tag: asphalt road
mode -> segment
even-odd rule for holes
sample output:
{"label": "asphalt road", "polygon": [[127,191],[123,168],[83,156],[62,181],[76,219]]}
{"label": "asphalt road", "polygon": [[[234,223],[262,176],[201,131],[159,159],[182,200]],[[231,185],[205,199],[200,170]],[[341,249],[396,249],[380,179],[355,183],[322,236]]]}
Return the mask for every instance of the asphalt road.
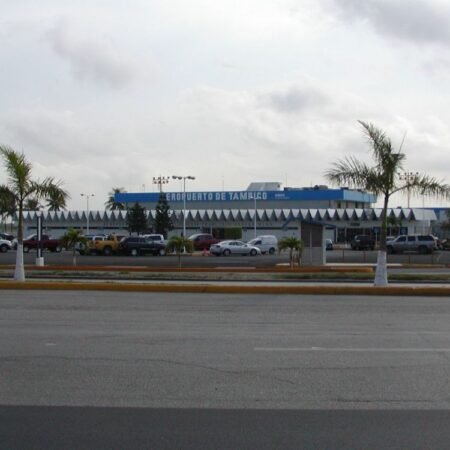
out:
{"label": "asphalt road", "polygon": [[1,291],[0,303],[0,435],[4,448],[350,448],[449,448],[450,390],[450,300],[443,298],[266,296],[258,295],[247,296],[131,293]]}
{"label": "asphalt road", "polygon": [[[288,263],[288,253],[270,255],[262,255],[254,257],[248,256],[220,257],[195,255],[190,255],[183,257],[182,264],[186,267],[271,267],[280,263]],[[170,266],[175,267],[179,264],[176,256],[141,256],[137,257],[125,256],[114,256],[86,255],[82,256],[77,255],[77,265],[107,265],[154,266]],[[450,264],[450,251],[443,251],[427,255],[414,254],[388,255],[388,262],[399,264],[425,264],[446,265]],[[332,263],[376,263],[377,251],[355,251],[347,249],[330,251],[326,252],[327,262]],[[45,265],[72,265],[72,253],[65,251],[61,253],[44,252]],[[16,255],[15,250],[5,253],[0,253],[0,264],[14,264]],[[35,264],[36,255],[34,251],[24,255],[25,264]]]}

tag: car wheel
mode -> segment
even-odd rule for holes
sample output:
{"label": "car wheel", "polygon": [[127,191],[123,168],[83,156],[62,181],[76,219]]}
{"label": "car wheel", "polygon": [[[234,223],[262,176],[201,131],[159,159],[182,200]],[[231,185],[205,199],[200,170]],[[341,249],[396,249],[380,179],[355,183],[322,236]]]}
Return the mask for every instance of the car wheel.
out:
{"label": "car wheel", "polygon": [[250,251],[250,255],[252,256],[256,256],[257,252],[255,249],[253,249]]}
{"label": "car wheel", "polygon": [[159,252],[159,256],[165,256],[166,252],[165,253],[165,249],[160,249]]}
{"label": "car wheel", "polygon": [[80,248],[79,253],[81,255],[85,255],[86,254],[85,250],[81,250]]}
{"label": "car wheel", "polygon": [[112,248],[110,246],[106,246],[103,250],[103,255],[106,256],[111,256],[112,252]]}
{"label": "car wheel", "polygon": [[273,255],[275,252],[275,248],[270,248],[269,250],[269,254]]}
{"label": "car wheel", "polygon": [[393,247],[391,246],[387,246],[387,253],[389,254],[393,254],[395,253]]}
{"label": "car wheel", "polygon": [[23,246],[23,251],[24,253],[28,253],[30,249],[29,248],[28,246]]}
{"label": "car wheel", "polygon": [[223,255],[225,256],[229,256],[231,253],[232,252],[228,249],[226,249],[223,251]]}
{"label": "car wheel", "polygon": [[138,254],[138,250],[134,248],[130,251],[131,256],[137,256]]}
{"label": "car wheel", "polygon": [[0,246],[0,252],[4,253],[8,251],[8,246],[4,244]]}
{"label": "car wheel", "polygon": [[61,246],[57,246],[55,249],[55,252],[60,253],[62,251],[62,247]]}

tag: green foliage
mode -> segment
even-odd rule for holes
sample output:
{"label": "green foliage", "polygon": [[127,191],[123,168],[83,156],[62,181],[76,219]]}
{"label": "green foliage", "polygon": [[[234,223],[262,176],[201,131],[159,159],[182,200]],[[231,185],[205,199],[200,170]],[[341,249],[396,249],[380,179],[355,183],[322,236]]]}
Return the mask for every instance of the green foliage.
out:
{"label": "green foliage", "polygon": [[386,251],[387,210],[390,197],[397,192],[407,191],[413,194],[450,198],[450,185],[426,175],[417,174],[404,180],[403,173],[403,166],[406,156],[401,150],[395,151],[390,140],[382,130],[369,123],[359,121],[372,150],[373,164],[369,165],[352,156],[336,161],[325,174],[330,182],[337,185],[343,185],[365,190],[376,195],[383,195],[384,199],[380,240],[380,250]]}
{"label": "green foliage", "polygon": [[130,233],[135,232],[139,234],[147,230],[148,228],[148,221],[146,213],[144,208],[139,203],[135,203],[133,207],[128,210],[127,217],[127,226]]}
{"label": "green foliage", "polygon": [[122,187],[118,187],[120,188],[113,188],[111,192],[108,193],[108,199],[105,203],[105,205],[106,209],[111,210],[123,210],[127,209],[125,204],[121,202],[117,202],[115,199],[115,195],[120,193],[124,193],[127,191]]}
{"label": "green foliage", "polygon": [[76,247],[78,243],[85,246],[87,245],[87,240],[80,230],[77,230],[71,227],[60,239],[60,245],[68,250],[72,250],[73,254],[73,265],[76,265]]}
{"label": "green foliage", "polygon": [[293,236],[291,237],[285,237],[281,238],[278,242],[278,249],[280,253],[285,250],[289,250],[289,261],[292,269],[296,260],[300,265],[301,258],[303,253],[304,245],[303,241],[299,238]]}
{"label": "green foliage", "polygon": [[192,241],[185,237],[181,236],[172,236],[169,241],[166,247],[166,253],[176,253],[178,257],[179,268],[181,265],[181,254],[185,252],[189,253],[193,253],[194,247]]}
{"label": "green foliage", "polygon": [[[29,199],[35,198],[38,200],[47,198],[53,193],[58,193],[62,198],[67,198],[69,194],[61,188],[61,182],[56,182],[53,177],[48,177],[41,181],[32,179],[32,166],[23,153],[20,153],[7,146],[0,146],[0,157],[3,159],[7,176],[7,182],[0,186],[0,192],[2,196],[7,196],[12,203],[18,208],[18,228],[17,235],[18,245],[21,247],[23,243],[23,212],[25,203]],[[23,253],[19,251],[16,254],[16,262],[15,279],[21,281],[25,281],[25,275],[23,261]]]}
{"label": "green foliage", "polygon": [[156,213],[154,223],[154,232],[160,234],[164,235],[165,238],[168,232],[173,229],[173,224],[171,218],[170,211],[170,207],[167,201],[166,195],[163,193],[161,193],[158,202],[156,206]]}
{"label": "green foliage", "polygon": [[227,227],[229,228],[224,228],[224,239],[229,240],[238,240],[242,238],[242,228],[240,227]]}

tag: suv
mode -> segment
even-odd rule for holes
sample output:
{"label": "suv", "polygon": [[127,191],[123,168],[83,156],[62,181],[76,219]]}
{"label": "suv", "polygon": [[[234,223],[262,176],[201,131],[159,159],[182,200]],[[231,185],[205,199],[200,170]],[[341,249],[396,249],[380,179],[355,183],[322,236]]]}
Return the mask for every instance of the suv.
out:
{"label": "suv", "polygon": [[432,253],[437,247],[435,239],[432,235],[400,235],[395,239],[387,243],[387,252],[391,254],[396,253],[401,253],[407,251],[411,251],[418,252],[423,254],[428,253]]}
{"label": "suv", "polygon": [[158,255],[162,256],[165,255],[165,244],[142,236],[130,236],[122,239],[119,244],[119,252],[127,254],[134,256],[141,254],[150,253],[154,255]]}
{"label": "suv", "polygon": [[375,241],[371,236],[365,235],[356,235],[353,239],[350,244],[352,250],[374,250],[375,248]]}
{"label": "suv", "polygon": [[200,233],[192,235],[191,235],[188,239],[192,241],[195,250],[209,250],[210,246],[219,242],[219,240],[215,238],[210,234],[204,233]]}

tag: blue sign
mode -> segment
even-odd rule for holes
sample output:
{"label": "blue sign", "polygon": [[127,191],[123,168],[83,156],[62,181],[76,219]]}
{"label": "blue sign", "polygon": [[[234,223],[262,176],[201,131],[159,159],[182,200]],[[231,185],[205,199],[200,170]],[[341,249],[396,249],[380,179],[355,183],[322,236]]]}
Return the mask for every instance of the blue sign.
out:
{"label": "blue sign", "polygon": [[[356,191],[351,191],[343,189],[325,189],[321,190],[309,189],[302,189],[300,190],[272,191],[217,191],[195,192],[185,192],[186,202],[234,202],[263,201],[275,201],[334,200],[353,201],[369,203],[375,203],[376,197],[368,193]],[[160,193],[119,193],[115,195],[115,201],[126,203],[144,202],[157,203],[160,197]],[[183,192],[165,192],[166,198],[169,203],[179,202],[183,202]]]}

